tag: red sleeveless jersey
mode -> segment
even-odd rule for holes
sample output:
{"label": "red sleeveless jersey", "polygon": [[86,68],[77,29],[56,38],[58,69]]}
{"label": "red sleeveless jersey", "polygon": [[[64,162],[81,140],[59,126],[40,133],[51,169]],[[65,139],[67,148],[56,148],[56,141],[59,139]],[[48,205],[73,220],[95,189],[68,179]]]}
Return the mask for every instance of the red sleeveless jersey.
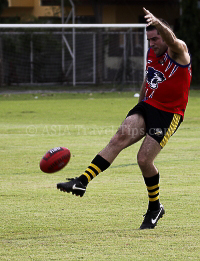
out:
{"label": "red sleeveless jersey", "polygon": [[191,64],[185,65],[181,65],[176,62],[170,58],[167,51],[161,56],[157,57],[152,48],[150,48],[147,55],[146,74],[146,85],[144,101],[145,102],[161,110],[182,115],[184,118],[184,114],[188,100],[189,89],[192,75],[191,74]]}

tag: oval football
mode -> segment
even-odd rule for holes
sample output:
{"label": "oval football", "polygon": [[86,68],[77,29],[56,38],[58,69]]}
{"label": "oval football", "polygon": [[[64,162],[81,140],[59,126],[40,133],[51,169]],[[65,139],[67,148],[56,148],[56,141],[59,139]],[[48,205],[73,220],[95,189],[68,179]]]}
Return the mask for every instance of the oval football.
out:
{"label": "oval football", "polygon": [[68,163],[70,159],[71,154],[69,149],[64,147],[57,147],[47,151],[47,152],[43,157],[40,162],[40,168],[43,172],[48,173],[53,173],[58,171],[65,167]]}

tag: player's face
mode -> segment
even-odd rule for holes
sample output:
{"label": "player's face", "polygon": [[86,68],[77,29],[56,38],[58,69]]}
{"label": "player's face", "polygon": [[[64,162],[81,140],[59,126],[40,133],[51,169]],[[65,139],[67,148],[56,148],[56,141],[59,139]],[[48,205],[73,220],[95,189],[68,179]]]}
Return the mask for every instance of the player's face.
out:
{"label": "player's face", "polygon": [[157,30],[153,30],[151,31],[147,31],[147,40],[149,41],[149,45],[153,50],[156,55],[156,56],[160,56],[161,55],[166,51],[167,47],[166,43],[162,40],[161,36],[157,33]]}

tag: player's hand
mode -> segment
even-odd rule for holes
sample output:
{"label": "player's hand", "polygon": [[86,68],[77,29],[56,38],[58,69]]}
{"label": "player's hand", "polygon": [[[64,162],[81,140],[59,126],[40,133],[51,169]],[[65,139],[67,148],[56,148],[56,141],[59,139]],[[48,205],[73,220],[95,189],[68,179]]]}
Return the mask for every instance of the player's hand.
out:
{"label": "player's hand", "polygon": [[147,26],[151,25],[156,26],[159,22],[159,20],[151,13],[143,7],[143,11],[144,11],[146,15],[144,17],[146,20],[148,24],[147,25]]}

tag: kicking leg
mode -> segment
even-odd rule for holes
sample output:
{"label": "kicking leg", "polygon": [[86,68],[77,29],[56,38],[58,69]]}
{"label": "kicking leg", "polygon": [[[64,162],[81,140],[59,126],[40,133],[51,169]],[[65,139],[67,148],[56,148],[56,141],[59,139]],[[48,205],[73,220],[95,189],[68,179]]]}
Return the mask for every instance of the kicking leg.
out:
{"label": "kicking leg", "polygon": [[82,196],[85,192],[87,184],[95,177],[101,172],[105,171],[110,165],[121,151],[125,148],[135,143],[144,137],[146,132],[145,124],[144,120],[142,116],[138,114],[134,114],[126,118],[122,124],[119,128],[117,132],[112,138],[106,147],[100,152],[99,152],[85,171],[81,176],[68,182],[62,183],[57,184],[57,188],[65,192],[71,192],[74,194]]}
{"label": "kicking leg", "polygon": [[108,144],[99,154],[99,155],[105,159],[111,164],[120,152],[125,148],[135,143],[141,139],[143,138],[146,133],[145,123],[143,117],[137,113],[126,118],[120,127],[117,132],[112,138]]}

